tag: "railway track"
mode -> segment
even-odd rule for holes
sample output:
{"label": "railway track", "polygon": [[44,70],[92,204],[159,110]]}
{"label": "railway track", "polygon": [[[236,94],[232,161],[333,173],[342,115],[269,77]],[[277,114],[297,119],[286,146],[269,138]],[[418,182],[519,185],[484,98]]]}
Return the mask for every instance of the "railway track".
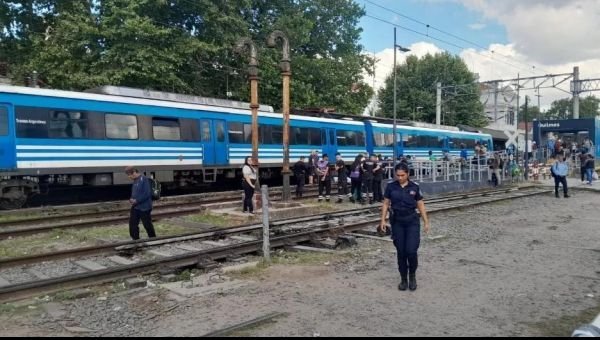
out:
{"label": "railway track", "polygon": [[[204,232],[172,237],[168,237],[142,242],[123,242],[95,247],[84,248],[0,261],[0,302],[7,302],[41,294],[46,294],[66,289],[99,284],[142,274],[151,274],[165,268],[182,268],[186,267],[207,268],[213,267],[215,262],[232,257],[258,252],[262,248],[261,225],[247,225],[220,230],[209,230]],[[333,236],[368,228],[372,229],[379,224],[379,207],[371,206],[365,208],[320,215],[275,221],[271,222],[271,246],[275,248],[293,245],[313,240],[317,237]],[[552,192],[546,189],[530,189],[526,190],[510,189],[484,193],[457,195],[429,200],[427,206],[431,213],[475,206],[500,201],[514,199]],[[132,258],[124,258],[122,254],[134,254]]]}
{"label": "railway track", "polygon": [[[0,222],[0,240],[15,237],[25,236],[47,232],[57,229],[79,229],[91,227],[111,226],[116,224],[127,223],[129,219],[129,208],[117,208],[110,210],[98,211],[64,215],[49,216],[11,221]],[[157,204],[154,209],[152,215],[155,221],[178,216],[194,214],[200,212],[210,204],[235,204],[240,200],[239,191],[218,197],[209,197],[191,202],[172,202]],[[446,201],[463,199],[467,194],[454,194],[429,198],[426,202]],[[511,189],[493,189],[468,194],[471,197],[482,197]],[[275,190],[270,195],[273,200],[279,199],[281,195],[281,190]],[[317,197],[316,191],[309,190],[303,198]]]}

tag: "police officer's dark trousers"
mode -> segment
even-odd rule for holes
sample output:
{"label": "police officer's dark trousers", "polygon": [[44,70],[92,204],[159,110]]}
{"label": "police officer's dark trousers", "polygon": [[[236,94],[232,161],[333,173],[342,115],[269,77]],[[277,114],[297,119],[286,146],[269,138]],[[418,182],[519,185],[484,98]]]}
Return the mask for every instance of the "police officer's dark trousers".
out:
{"label": "police officer's dark trousers", "polygon": [[129,229],[130,235],[133,240],[137,240],[140,238],[139,233],[139,224],[140,220],[141,220],[149,238],[153,238],[157,236],[156,235],[153,224],[152,225],[151,212],[152,210],[145,211],[141,211],[132,207],[130,214]]}
{"label": "police officer's dark trousers", "polygon": [[558,176],[558,175],[554,177],[555,181],[555,195],[558,196],[560,183],[563,187],[564,196],[568,196],[568,189],[566,176]]}
{"label": "police officer's dark trousers", "polygon": [[406,279],[409,273],[413,275],[415,274],[418,266],[418,257],[417,252],[420,245],[420,224],[419,215],[412,211],[402,211],[394,210],[392,228],[392,237],[397,250],[398,266],[400,274],[403,279]]}
{"label": "police officer's dark trousers", "polygon": [[350,197],[350,195],[348,193],[348,188],[347,177],[345,176],[339,176],[338,179],[338,199],[341,200],[346,196]]}
{"label": "police officer's dark trousers", "polygon": [[360,201],[361,199],[361,189],[362,183],[360,178],[351,178],[351,193],[354,200]]}
{"label": "police officer's dark trousers", "polygon": [[382,184],[382,180],[377,178],[374,178],[373,183],[373,194],[374,200],[378,202],[382,202],[383,201]]}
{"label": "police officer's dark trousers", "polygon": [[371,203],[373,199],[373,178],[365,177],[362,180],[362,196],[365,201],[368,198]]}
{"label": "police officer's dark trousers", "polygon": [[299,198],[303,196],[304,187],[305,183],[305,175],[301,174],[303,175],[296,175],[297,184],[296,189],[296,197]]}

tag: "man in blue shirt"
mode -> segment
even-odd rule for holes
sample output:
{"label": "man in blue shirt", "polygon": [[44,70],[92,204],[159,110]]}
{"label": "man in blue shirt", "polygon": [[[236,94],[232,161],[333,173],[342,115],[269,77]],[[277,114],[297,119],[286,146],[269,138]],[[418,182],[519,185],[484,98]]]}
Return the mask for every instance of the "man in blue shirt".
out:
{"label": "man in blue shirt", "polygon": [[139,223],[141,219],[149,238],[155,238],[156,234],[152,222],[151,214],[152,208],[152,191],[149,180],[144,176],[134,167],[126,167],[126,175],[133,181],[131,197],[129,201],[132,207],[130,213],[129,229],[131,238],[134,240],[139,240]]}
{"label": "man in blue shirt", "polygon": [[554,176],[555,182],[555,194],[556,198],[559,198],[559,185],[562,184],[564,194],[564,198],[569,198],[568,191],[567,183],[568,167],[567,163],[565,161],[564,157],[559,157],[557,162],[552,166],[552,172]]}

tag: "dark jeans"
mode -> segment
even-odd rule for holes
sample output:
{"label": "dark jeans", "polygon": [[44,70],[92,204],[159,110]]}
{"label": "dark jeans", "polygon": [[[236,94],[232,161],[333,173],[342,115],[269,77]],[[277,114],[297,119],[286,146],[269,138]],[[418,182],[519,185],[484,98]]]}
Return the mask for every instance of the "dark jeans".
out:
{"label": "dark jeans", "polygon": [[136,209],[132,207],[130,214],[129,229],[130,235],[133,240],[137,240],[140,238],[139,233],[139,224],[140,220],[141,220],[149,238],[155,238],[156,234],[152,223],[151,212],[153,210],[145,211],[141,211]]}
{"label": "dark jeans", "polygon": [[565,176],[556,176],[554,177],[555,181],[555,194],[558,195],[559,189],[559,185],[562,184],[563,188],[564,195],[566,196],[568,195],[568,191],[567,180]]}
{"label": "dark jeans", "polygon": [[362,183],[363,187],[362,188],[362,194],[366,199],[367,195],[371,200],[373,197],[373,178],[363,178]]}
{"label": "dark jeans", "polygon": [[581,167],[580,171],[581,173],[581,180],[582,182],[585,181],[586,174],[587,170],[585,167]]}
{"label": "dark jeans", "polygon": [[360,178],[351,178],[351,193],[354,199],[359,200],[361,200],[361,189],[362,183]]}
{"label": "dark jeans", "polygon": [[319,194],[319,199],[322,199],[322,197],[325,190],[327,200],[328,199],[330,199],[331,189],[331,177],[327,176],[323,181],[321,177],[317,177],[319,182],[319,188],[318,186]]}
{"label": "dark jeans", "polygon": [[394,213],[392,227],[392,239],[397,250],[398,266],[401,277],[406,278],[408,273],[415,274],[418,267],[418,257],[417,252],[420,245],[420,226],[419,215],[415,213],[407,217]]}
{"label": "dark jeans", "polygon": [[248,184],[246,180],[244,180],[242,184],[244,191],[243,211],[252,213],[254,209],[253,202],[254,188]]}
{"label": "dark jeans", "polygon": [[347,196],[348,194],[348,188],[347,177],[345,176],[339,176],[338,179],[338,196],[341,200],[344,196]]}
{"label": "dark jeans", "polygon": [[305,175],[296,175],[297,184],[296,189],[296,197],[299,198],[303,196],[304,187],[305,183]]}
{"label": "dark jeans", "polygon": [[382,186],[381,188],[382,182],[382,180],[380,179],[374,179],[373,182],[373,196],[375,201],[379,202],[383,201]]}

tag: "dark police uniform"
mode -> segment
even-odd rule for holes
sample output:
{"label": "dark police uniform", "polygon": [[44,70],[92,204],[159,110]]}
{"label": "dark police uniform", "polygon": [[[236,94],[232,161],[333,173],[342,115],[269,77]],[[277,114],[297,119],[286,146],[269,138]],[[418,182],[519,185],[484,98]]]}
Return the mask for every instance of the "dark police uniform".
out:
{"label": "dark police uniform", "polygon": [[351,195],[348,192],[348,188],[347,177],[348,179],[347,169],[344,160],[340,159],[340,160],[336,161],[336,165],[338,176],[338,203],[342,202],[345,196],[351,199]]}
{"label": "dark police uniform", "polygon": [[419,186],[410,180],[403,189],[397,180],[388,184],[385,191],[384,197],[390,200],[390,211],[391,213],[390,222],[392,226],[392,236],[397,252],[399,271],[404,280],[409,272],[414,277],[418,266],[418,262],[417,251],[420,245],[420,217],[416,211],[418,201],[423,200]]}
{"label": "dark police uniform", "polygon": [[374,175],[373,171],[376,165],[376,163],[368,159],[362,164],[362,197],[364,202],[368,198],[371,205],[373,202],[373,183]]}

